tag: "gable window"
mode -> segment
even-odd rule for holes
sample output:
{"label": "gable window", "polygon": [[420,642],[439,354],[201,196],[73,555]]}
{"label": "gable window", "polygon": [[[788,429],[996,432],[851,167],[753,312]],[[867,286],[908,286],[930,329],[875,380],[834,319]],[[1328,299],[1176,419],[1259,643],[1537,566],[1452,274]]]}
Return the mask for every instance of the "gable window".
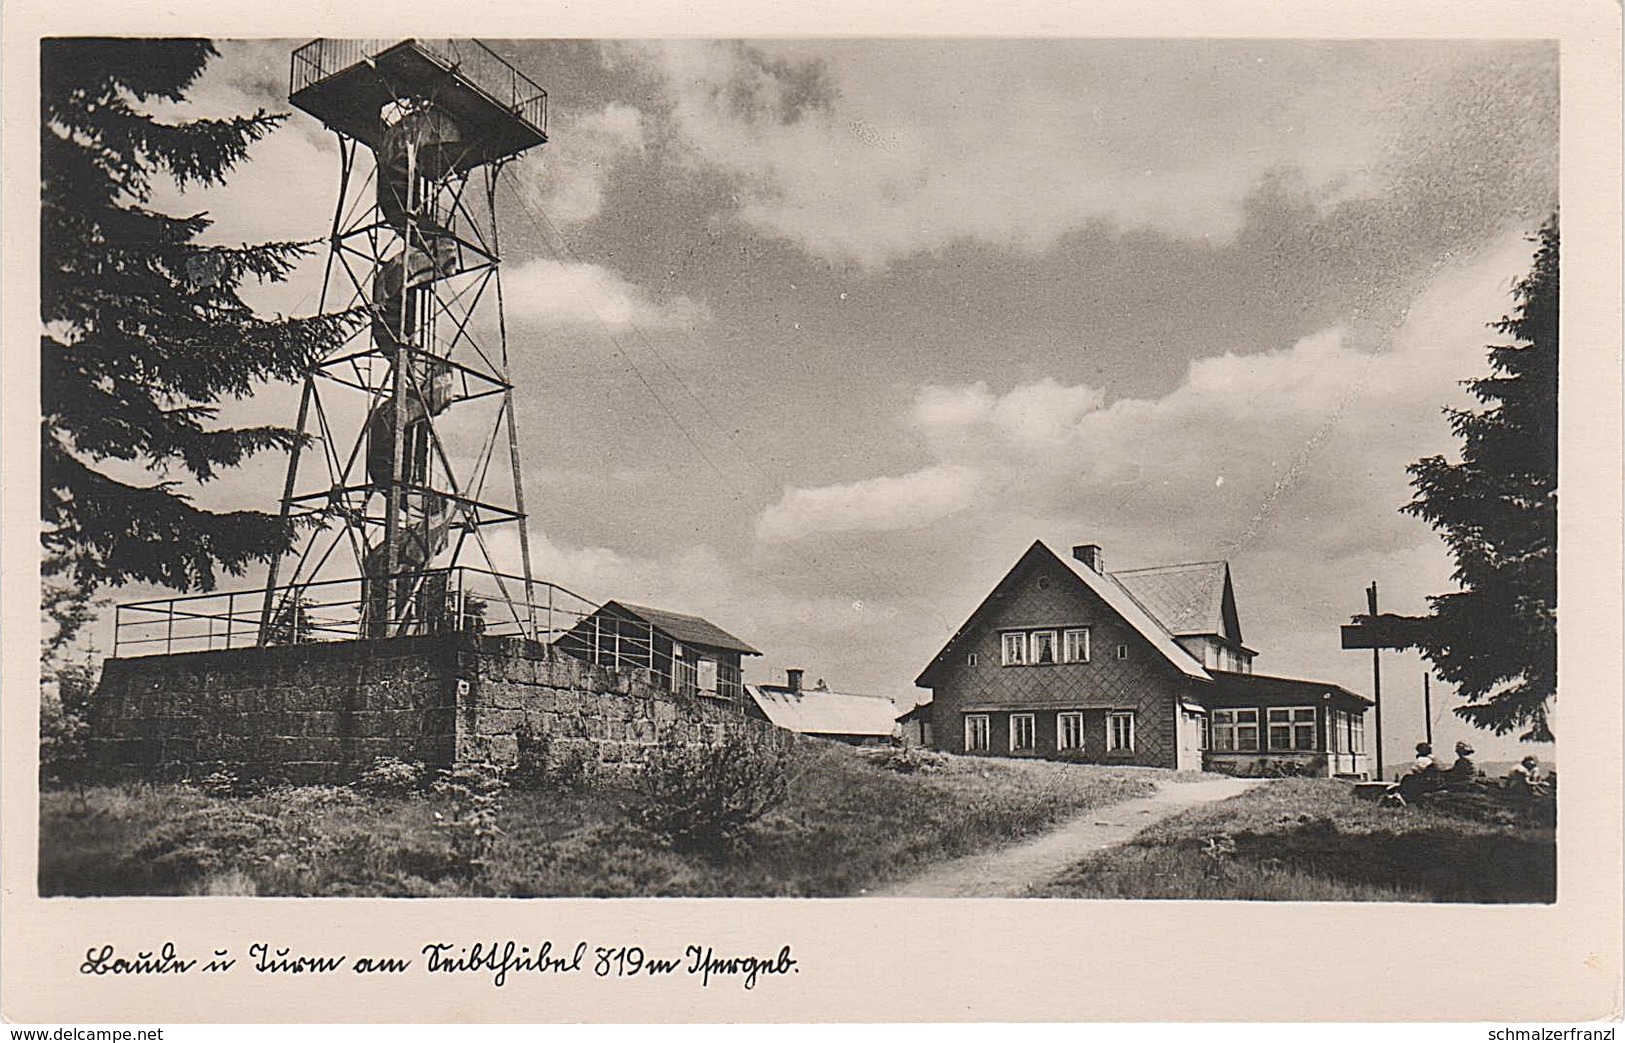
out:
{"label": "gable window", "polygon": [[1135,714],[1131,712],[1114,711],[1107,716],[1107,752],[1119,752],[1132,751],[1134,747],[1134,726]]}
{"label": "gable window", "polygon": [[1118,644],[1116,647],[1116,658],[1120,660],[1126,660],[1128,657],[1128,644]]}
{"label": "gable window", "polygon": [[1268,741],[1270,750],[1296,750],[1305,751],[1315,749],[1315,709],[1311,707],[1278,707],[1268,709]]}
{"label": "gable window", "polygon": [[1059,750],[1082,749],[1083,717],[1082,712],[1072,711],[1057,713],[1057,746]]}
{"label": "gable window", "polygon": [[1063,636],[1063,647],[1064,661],[1068,663],[1084,663],[1089,661],[1090,650],[1089,641],[1089,630],[1085,628],[1065,629]]}
{"label": "gable window", "polygon": [[1054,630],[1041,630],[1030,633],[1030,651],[1033,663],[1039,665],[1050,665],[1056,663],[1056,635]]}
{"label": "gable window", "polygon": [[985,714],[966,715],[965,722],[965,752],[989,752],[989,717]]}
{"label": "gable window", "polygon": [[967,655],[967,665],[973,667],[977,666],[979,662],[979,657],[977,653],[973,652]]}
{"label": "gable window", "polygon": [[1210,736],[1211,744],[1209,748],[1216,751],[1257,751],[1259,746],[1258,709],[1216,709],[1211,712]]}
{"label": "gable window", "polygon": [[1012,714],[1010,718],[1010,747],[1012,751],[1032,751],[1035,747],[1035,715],[1028,713],[1023,714]]}
{"label": "gable window", "polygon": [[1025,632],[1007,632],[1002,635],[1002,661],[1004,666],[1017,665],[1023,665],[1027,663],[1027,636]]}

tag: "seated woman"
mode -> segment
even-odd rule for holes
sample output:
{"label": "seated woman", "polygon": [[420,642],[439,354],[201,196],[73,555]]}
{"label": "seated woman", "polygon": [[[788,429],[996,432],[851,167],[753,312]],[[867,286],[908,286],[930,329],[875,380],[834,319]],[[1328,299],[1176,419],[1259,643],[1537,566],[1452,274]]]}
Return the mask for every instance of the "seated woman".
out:
{"label": "seated woman", "polygon": [[1474,749],[1464,741],[1458,741],[1455,746],[1456,760],[1448,771],[1445,781],[1445,787],[1452,789],[1462,789],[1472,786],[1477,779],[1477,771],[1471,759]]}

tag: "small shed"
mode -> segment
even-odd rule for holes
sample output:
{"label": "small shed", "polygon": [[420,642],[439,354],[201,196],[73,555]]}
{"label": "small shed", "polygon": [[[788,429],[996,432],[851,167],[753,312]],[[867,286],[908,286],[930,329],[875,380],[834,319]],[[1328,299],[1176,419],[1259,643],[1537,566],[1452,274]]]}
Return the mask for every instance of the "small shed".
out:
{"label": "small shed", "polygon": [[903,742],[907,745],[915,745],[930,748],[933,740],[931,715],[932,711],[931,700],[926,700],[898,717],[897,721]]}
{"label": "small shed", "polygon": [[658,684],[674,692],[740,703],[742,692],[742,656],[762,653],[702,617],[611,600],[579,622],[555,642],[560,650],[580,660],[613,669],[646,669],[655,674]]}
{"label": "small shed", "polygon": [[890,697],[832,691],[822,685],[808,689],[802,683],[802,670],[790,670],[785,685],[745,685],[749,698],[746,713],[789,731],[855,744],[891,742],[898,736],[897,707]]}

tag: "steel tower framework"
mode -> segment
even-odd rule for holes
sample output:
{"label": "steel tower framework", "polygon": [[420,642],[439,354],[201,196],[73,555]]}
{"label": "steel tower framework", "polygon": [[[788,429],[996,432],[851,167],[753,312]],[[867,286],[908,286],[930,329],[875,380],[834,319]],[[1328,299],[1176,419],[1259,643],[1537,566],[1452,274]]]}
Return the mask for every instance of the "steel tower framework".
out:
{"label": "steel tower framework", "polygon": [[[291,452],[280,508],[285,519],[307,526],[298,555],[272,562],[260,621],[259,644],[286,640],[311,585],[340,576],[361,578],[356,635],[376,639],[444,627],[448,576],[472,559],[482,562],[496,589],[483,603],[528,634],[534,627],[531,572],[501,283],[496,188],[503,164],[546,141],[546,93],[489,49],[475,42],[315,40],[293,52],[289,101],[319,119],[338,136],[341,163],[323,290],[322,310],[350,309],[362,320],[349,340],[313,363],[304,376],[296,427],[308,441]],[[522,571],[503,573],[486,530],[516,524]]]}

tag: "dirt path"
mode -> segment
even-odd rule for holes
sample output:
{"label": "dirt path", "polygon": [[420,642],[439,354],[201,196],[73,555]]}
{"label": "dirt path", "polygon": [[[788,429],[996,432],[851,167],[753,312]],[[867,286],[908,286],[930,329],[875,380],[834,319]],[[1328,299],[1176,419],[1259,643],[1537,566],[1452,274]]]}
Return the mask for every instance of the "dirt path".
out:
{"label": "dirt path", "polygon": [[1262,780],[1222,778],[1190,782],[1164,782],[1154,795],[1084,812],[1045,835],[1002,850],[957,859],[935,866],[922,874],[870,893],[877,897],[1010,897],[1025,894],[1032,886],[1046,882],[1085,857],[1130,839],[1143,827],[1186,809],[1241,794]]}

